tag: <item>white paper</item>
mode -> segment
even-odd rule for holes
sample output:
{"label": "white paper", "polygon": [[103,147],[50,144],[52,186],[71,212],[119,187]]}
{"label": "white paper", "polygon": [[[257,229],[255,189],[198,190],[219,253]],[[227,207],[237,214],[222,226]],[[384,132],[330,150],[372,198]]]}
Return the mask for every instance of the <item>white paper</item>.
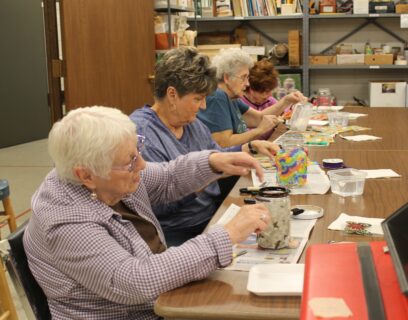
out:
{"label": "white paper", "polygon": [[376,169],[372,170],[359,170],[364,172],[368,173],[367,174],[366,178],[386,178],[401,177],[401,175],[400,175],[393,170],[391,169]]}
{"label": "white paper", "polygon": [[317,109],[319,111],[339,111],[343,109],[345,107],[343,106],[318,106]]}
{"label": "white paper", "polygon": [[333,230],[339,230],[343,231],[345,229],[346,225],[346,221],[349,221],[361,223],[367,223],[372,225],[366,229],[368,231],[372,233],[372,234],[383,235],[383,231],[381,227],[381,222],[385,219],[379,218],[372,218],[357,216],[352,216],[345,213],[341,213],[339,217],[329,225],[328,229]]}
{"label": "white paper", "polygon": [[401,14],[400,19],[400,28],[408,28],[408,14]]}
{"label": "white paper", "polygon": [[349,111],[348,116],[350,120],[353,120],[359,118],[359,117],[368,116],[368,114],[358,113],[350,113]]}
{"label": "white paper", "polygon": [[[330,182],[325,172],[317,165],[309,165],[308,167],[307,182],[304,186],[291,189],[291,194],[325,194],[330,188]],[[276,175],[276,171],[270,171],[266,172],[263,180],[267,182],[266,186],[277,186]],[[261,183],[261,182],[255,173],[255,169],[251,171],[253,185],[258,187]]]}
{"label": "white paper", "polygon": [[220,219],[215,223],[217,224],[224,225],[228,223],[229,221],[233,219],[240,209],[241,208],[237,205],[233,204],[232,203],[224,213]]}
{"label": "white paper", "polygon": [[308,125],[311,126],[323,126],[328,124],[329,122],[326,120],[315,120],[311,119],[313,120],[309,120]]}
{"label": "white paper", "polygon": [[383,138],[371,135],[360,135],[348,136],[338,135],[342,138],[351,141],[367,141],[381,139]]}
{"label": "white paper", "polygon": [[[287,264],[292,263],[296,263],[299,259],[304,249],[309,237],[311,231],[318,219],[302,220],[290,219],[291,238],[299,243],[296,248],[285,248],[277,250],[262,249],[258,247],[256,239],[257,235],[254,233],[249,236],[245,241],[234,246],[233,253],[236,254],[243,250],[247,250],[246,254],[234,258],[232,263],[227,267],[222,270],[249,271],[252,266],[262,264],[270,264],[283,263]],[[240,207],[232,203],[216,224],[221,224],[223,225],[232,219],[236,215],[240,208]]]}

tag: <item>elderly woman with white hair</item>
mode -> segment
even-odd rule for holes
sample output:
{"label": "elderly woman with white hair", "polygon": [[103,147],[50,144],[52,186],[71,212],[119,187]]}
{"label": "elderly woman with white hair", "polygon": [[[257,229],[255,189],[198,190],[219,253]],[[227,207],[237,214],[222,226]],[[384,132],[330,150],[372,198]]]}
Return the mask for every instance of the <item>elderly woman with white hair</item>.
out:
{"label": "elderly woman with white hair", "polygon": [[204,151],[187,154],[167,163],[146,163],[140,154],[143,138],[136,135],[136,127],[130,119],[117,109],[102,107],[88,107],[74,110],[53,126],[49,136],[49,151],[56,168],[50,172],[34,195],[32,201],[32,214],[24,235],[24,245],[30,268],[36,280],[45,292],[53,319],[158,319],[153,310],[153,303],[159,294],[195,280],[203,279],[216,269],[228,265],[232,259],[232,245],[245,239],[250,233],[265,229],[269,220],[266,207],[262,205],[244,206],[235,218],[224,226],[216,225],[207,232],[192,239],[180,246],[167,249],[161,227],[150,207],[161,202],[173,201],[205,186],[225,173],[244,175],[253,167],[262,176],[261,168],[253,158],[244,153],[222,153],[214,151]]}
{"label": "elderly woman with white hair", "polygon": [[[198,112],[198,118],[207,125],[211,132],[213,138],[220,146],[225,147],[246,143],[258,138],[269,131],[279,123],[278,119],[273,108],[269,108],[259,111],[251,108],[238,98],[242,97],[246,89],[249,85],[249,70],[253,67],[254,63],[251,57],[241,49],[237,48],[223,49],[212,61],[217,70],[216,75],[218,82],[218,87],[214,94],[206,98],[207,109]],[[254,128],[249,131],[248,128]]]}

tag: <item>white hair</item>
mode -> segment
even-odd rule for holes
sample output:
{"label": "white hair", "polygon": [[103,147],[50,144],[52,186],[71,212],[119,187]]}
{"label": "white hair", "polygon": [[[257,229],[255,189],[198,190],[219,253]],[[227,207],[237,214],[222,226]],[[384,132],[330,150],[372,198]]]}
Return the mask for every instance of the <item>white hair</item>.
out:
{"label": "white hair", "polygon": [[79,108],[71,111],[61,120],[53,125],[49,135],[48,146],[49,152],[54,163],[58,174],[61,179],[77,184],[81,182],[74,174],[74,168],[79,167],[88,168],[93,174],[106,179],[113,163],[116,151],[126,140],[136,137],[136,126],[127,115],[123,114],[120,110],[113,108],[97,106]]}
{"label": "white hair", "polygon": [[236,75],[241,69],[245,67],[252,68],[254,64],[253,60],[248,53],[239,48],[229,48],[227,49],[221,49],[219,53],[212,60],[212,65],[217,69],[216,77],[219,82],[223,82],[224,73],[230,76]]}

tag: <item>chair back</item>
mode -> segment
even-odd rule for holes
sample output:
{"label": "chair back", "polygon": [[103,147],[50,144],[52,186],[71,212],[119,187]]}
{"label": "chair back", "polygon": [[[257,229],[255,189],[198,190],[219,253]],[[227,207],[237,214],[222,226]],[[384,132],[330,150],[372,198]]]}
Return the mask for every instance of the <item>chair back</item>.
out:
{"label": "chair back", "polygon": [[8,239],[10,246],[9,260],[17,277],[23,288],[35,316],[37,320],[47,320],[51,319],[51,316],[46,297],[42,289],[33,276],[29,268],[26,254],[24,250],[23,242],[23,238],[26,226],[26,224],[24,224],[13,233],[9,235]]}

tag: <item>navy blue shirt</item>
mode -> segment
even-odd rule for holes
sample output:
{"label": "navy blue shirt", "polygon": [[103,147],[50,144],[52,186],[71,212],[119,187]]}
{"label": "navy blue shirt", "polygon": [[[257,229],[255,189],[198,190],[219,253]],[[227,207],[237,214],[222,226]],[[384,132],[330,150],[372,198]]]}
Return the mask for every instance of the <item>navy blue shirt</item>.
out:
{"label": "navy blue shirt", "polygon": [[[142,153],[143,158],[148,161],[157,162],[166,162],[193,151],[209,150],[228,151],[242,151],[240,146],[225,148],[221,148],[212,138],[208,129],[201,121],[197,120],[183,127],[184,131],[182,137],[179,139],[165,126],[150,106],[147,105],[142,108],[136,110],[130,116],[131,120],[136,124],[138,133],[146,137],[145,143],[145,147]],[[178,201],[158,206],[152,208],[159,221],[165,233],[168,229],[182,231],[209,221],[215,212],[219,204],[217,200],[220,194],[220,190],[217,182],[213,182],[201,191],[196,193],[192,189],[192,194]]]}
{"label": "navy blue shirt", "polygon": [[246,132],[248,129],[246,124],[242,117],[242,115],[248,111],[249,107],[239,99],[231,100],[223,90],[217,89],[214,93],[206,98],[206,110],[200,110],[197,116],[209,129],[211,133],[220,132],[227,130],[232,130],[233,134],[238,134]]}

